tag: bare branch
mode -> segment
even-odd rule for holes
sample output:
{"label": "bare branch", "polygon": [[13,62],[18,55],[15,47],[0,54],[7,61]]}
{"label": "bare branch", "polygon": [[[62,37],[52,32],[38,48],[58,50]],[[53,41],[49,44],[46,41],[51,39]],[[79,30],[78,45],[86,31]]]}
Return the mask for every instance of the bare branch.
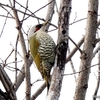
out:
{"label": "bare branch", "polygon": [[15,92],[13,86],[13,85],[10,79],[6,73],[1,65],[0,66],[0,79],[7,93],[8,94],[9,94],[12,99],[17,100],[16,97]]}
{"label": "bare branch", "polygon": [[[76,72],[74,66],[72,59],[70,59],[70,62],[69,60],[73,73],[74,73]],[[70,52],[70,48],[68,46],[68,55]],[[75,74],[74,74],[75,82],[77,81],[76,78]]]}
{"label": "bare branch", "polygon": [[[97,100],[96,99],[100,85],[100,65],[98,65],[98,75],[96,87],[93,95],[93,100]],[[98,50],[98,63],[100,63],[100,41],[98,44],[99,49]],[[99,35],[97,31],[97,35],[99,39]]]}
{"label": "bare branch", "polygon": [[[16,68],[17,69],[17,47],[18,43],[19,35],[18,33],[15,46],[15,63],[16,61],[15,66],[15,70]],[[16,71],[15,74],[15,81],[17,84],[17,70]],[[15,89],[16,91],[16,87],[15,85]]]}
{"label": "bare branch", "polygon": [[79,74],[89,69],[98,65],[100,65],[100,63],[92,65],[87,68],[81,70],[74,73],[63,74],[63,76],[66,76],[75,74]]}
{"label": "bare branch", "polygon": [[84,38],[83,52],[81,56],[80,71],[84,69],[88,69],[84,71],[79,74],[77,82],[75,91],[74,100],[85,100],[86,91],[88,86],[88,82],[90,70],[89,67],[91,66],[91,62],[93,57],[93,52],[95,44],[93,43],[95,43],[97,26],[97,22],[98,8],[98,0],[94,1],[96,0],[89,0],[88,9],[87,22],[86,31],[85,40]]}
{"label": "bare branch", "polygon": [[6,62],[13,52],[14,50],[13,48],[12,50],[5,60],[5,64]]}
{"label": "bare branch", "polygon": [[14,18],[12,14],[9,12],[11,11],[8,11],[5,7],[4,8],[2,4],[1,7],[13,18]]}
{"label": "bare branch", "polygon": [[[18,75],[17,78],[17,84],[15,80],[14,85],[16,86],[16,90],[14,91],[17,91],[19,87],[24,80],[25,76],[25,65],[23,64],[21,71]],[[30,56],[28,59],[28,67],[30,68],[31,65],[33,61],[32,57]]]}
{"label": "bare branch", "polygon": [[73,43],[80,52],[82,54],[83,51],[79,48],[77,44],[67,35],[68,39]]}
{"label": "bare branch", "polygon": [[11,0],[9,0],[10,5],[13,6]]}
{"label": "bare branch", "polygon": [[71,25],[75,23],[79,22],[83,20],[86,20],[88,18],[84,18],[77,20],[69,24]]}
{"label": "bare branch", "polygon": [[[28,66],[28,57],[26,56],[28,56],[26,47],[23,35],[21,30],[21,26],[22,26],[19,20],[19,18],[16,10],[14,9],[13,10],[13,12],[15,19],[17,27],[17,28],[19,35],[21,45],[23,53],[24,58],[23,56],[24,60],[25,71],[26,85],[26,100],[30,100],[31,91],[30,80],[30,70]],[[14,8],[15,8],[15,1],[13,0],[13,8]]]}
{"label": "bare branch", "polygon": [[2,30],[0,34],[0,38],[1,37],[5,27],[7,20],[9,12],[8,14],[7,12],[7,16],[4,23]]}
{"label": "bare branch", "polygon": [[[48,8],[46,16],[46,19],[45,17],[46,21],[52,22],[51,21],[54,13],[55,1],[55,0],[48,0],[49,4],[48,2]],[[47,24],[46,29],[47,31],[49,27],[49,24]]]}
{"label": "bare branch", "polygon": [[[68,56],[66,62],[67,64],[68,60],[69,62],[72,57],[76,52],[78,50],[76,46],[75,47]],[[79,47],[83,44],[84,40],[84,36],[78,43],[77,46]]]}
{"label": "bare branch", "polygon": [[0,15],[2,17],[6,17],[11,19],[15,19],[12,17],[4,15]]}
{"label": "bare branch", "polygon": [[42,92],[45,88],[46,87],[46,83],[42,83],[44,84],[40,87],[39,88],[36,92],[32,95],[31,100],[35,100]]}
{"label": "bare branch", "polygon": [[[25,12],[18,9],[12,7],[8,5],[1,3],[0,4],[1,5],[2,5],[6,7],[10,8],[14,10],[16,10],[16,11],[29,16],[30,18],[30,16],[34,18],[38,19],[42,21],[47,21],[42,18],[38,17],[34,15],[33,14],[35,13],[30,14],[26,13]],[[56,26],[55,25],[50,23],[50,25],[51,25],[56,28],[58,27]],[[27,16],[26,18],[23,20],[26,20]],[[21,19],[20,23],[22,21]]]}
{"label": "bare branch", "polygon": [[[28,6],[28,1],[30,0],[27,0],[26,3],[26,7],[24,12],[26,13]],[[25,14],[24,14],[22,19],[22,23],[23,23],[25,16]]]}
{"label": "bare branch", "polygon": [[47,6],[53,2],[55,0],[50,0],[50,2],[37,10],[33,13],[35,13]]}

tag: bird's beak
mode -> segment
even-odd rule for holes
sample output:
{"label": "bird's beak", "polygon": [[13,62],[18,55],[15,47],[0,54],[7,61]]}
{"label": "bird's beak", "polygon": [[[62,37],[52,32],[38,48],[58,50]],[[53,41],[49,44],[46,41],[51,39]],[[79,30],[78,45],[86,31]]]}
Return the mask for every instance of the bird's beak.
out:
{"label": "bird's beak", "polygon": [[47,21],[43,23],[43,26],[47,24],[49,22]]}

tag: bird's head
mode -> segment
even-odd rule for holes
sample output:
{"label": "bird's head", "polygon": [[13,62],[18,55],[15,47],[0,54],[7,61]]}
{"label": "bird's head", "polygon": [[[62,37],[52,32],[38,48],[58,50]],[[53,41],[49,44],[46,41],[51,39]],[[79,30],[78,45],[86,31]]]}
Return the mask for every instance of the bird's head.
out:
{"label": "bird's head", "polygon": [[42,24],[37,24],[39,25],[35,25],[34,29],[34,33],[41,29],[41,27],[44,25]]}
{"label": "bird's head", "polygon": [[30,37],[32,36],[38,31],[41,29],[41,30],[45,31],[45,27],[48,22],[44,22],[46,23],[36,25],[31,28],[30,33],[29,31],[28,39],[32,38]]}

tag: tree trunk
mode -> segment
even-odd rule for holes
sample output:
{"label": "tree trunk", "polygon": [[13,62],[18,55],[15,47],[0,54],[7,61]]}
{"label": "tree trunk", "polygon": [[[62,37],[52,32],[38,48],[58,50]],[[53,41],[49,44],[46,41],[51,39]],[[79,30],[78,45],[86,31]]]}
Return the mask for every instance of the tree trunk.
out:
{"label": "tree trunk", "polygon": [[[86,33],[84,41],[83,51],[81,55],[80,71],[81,71],[79,74],[77,83],[75,93],[74,100],[85,100],[86,91],[88,87],[88,82],[90,70],[91,63],[93,55],[93,50],[95,46],[95,42],[96,38],[95,39],[97,27],[97,23],[98,7],[98,0],[89,0],[88,10],[87,23],[86,29]],[[85,71],[82,71],[83,70]]]}
{"label": "tree trunk", "polygon": [[57,52],[57,58],[56,67],[54,67],[53,73],[52,77],[51,84],[46,100],[58,100],[59,98],[62,85],[63,76],[65,67],[66,59],[66,54],[68,46],[68,42],[69,26],[69,20],[71,9],[71,0],[61,0],[60,8],[59,13],[58,28],[58,42],[56,52],[57,50],[56,54]]}

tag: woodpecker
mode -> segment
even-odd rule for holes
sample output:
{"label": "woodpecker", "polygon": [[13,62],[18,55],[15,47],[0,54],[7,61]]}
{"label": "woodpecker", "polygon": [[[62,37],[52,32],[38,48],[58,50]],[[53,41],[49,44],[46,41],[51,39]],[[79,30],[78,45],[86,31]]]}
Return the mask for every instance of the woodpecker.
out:
{"label": "woodpecker", "polygon": [[30,31],[28,37],[30,47],[30,51],[33,59],[37,67],[37,68],[39,71],[43,79],[45,80],[47,88],[47,92],[49,90],[51,79],[50,74],[51,70],[54,65],[55,59],[55,48],[56,46],[54,41],[50,35],[46,33],[45,29],[47,22],[44,22],[46,23],[35,25],[37,26],[33,26]]}

